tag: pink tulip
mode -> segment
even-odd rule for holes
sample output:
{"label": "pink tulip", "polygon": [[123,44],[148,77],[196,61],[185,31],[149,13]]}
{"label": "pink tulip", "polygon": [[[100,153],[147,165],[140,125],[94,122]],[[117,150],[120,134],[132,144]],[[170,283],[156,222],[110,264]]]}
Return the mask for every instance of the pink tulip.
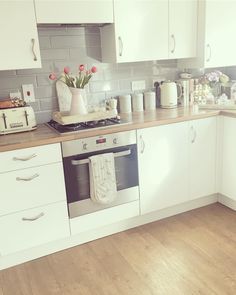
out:
{"label": "pink tulip", "polygon": [[70,70],[70,68],[68,67],[64,67],[64,72],[65,74],[69,74]]}
{"label": "pink tulip", "polygon": [[79,71],[82,71],[80,72],[84,71],[85,67],[83,64],[79,66]]}
{"label": "pink tulip", "polygon": [[96,73],[97,71],[97,67],[93,66],[91,69],[92,74],[93,73]]}
{"label": "pink tulip", "polygon": [[52,72],[49,76],[49,79],[52,80],[56,80],[57,78],[55,74],[53,73]]}

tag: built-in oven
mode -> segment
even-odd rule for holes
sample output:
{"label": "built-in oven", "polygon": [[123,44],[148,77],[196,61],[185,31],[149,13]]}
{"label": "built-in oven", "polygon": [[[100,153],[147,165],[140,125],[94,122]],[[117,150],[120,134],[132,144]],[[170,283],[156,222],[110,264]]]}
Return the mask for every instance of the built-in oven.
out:
{"label": "built-in oven", "polygon": [[[62,143],[62,148],[64,172],[69,213],[70,218],[78,217],[79,216],[115,206],[139,200],[139,184],[138,173],[137,152],[136,131],[126,131],[117,133],[68,141]],[[93,202],[90,197],[90,180],[89,165],[90,157],[96,155],[102,154],[105,153],[114,153],[114,159],[117,190],[117,196],[114,201],[106,205]]]}

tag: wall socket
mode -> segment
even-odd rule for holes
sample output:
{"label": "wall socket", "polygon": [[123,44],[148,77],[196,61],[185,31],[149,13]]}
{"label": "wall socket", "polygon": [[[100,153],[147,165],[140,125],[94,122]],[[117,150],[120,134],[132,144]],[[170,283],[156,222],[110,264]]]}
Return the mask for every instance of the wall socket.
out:
{"label": "wall socket", "polygon": [[138,81],[132,81],[131,84],[132,91],[140,90],[144,90],[146,87],[146,85],[145,80],[140,80]]}
{"label": "wall socket", "polygon": [[35,102],[35,97],[33,84],[24,84],[26,85],[22,85],[23,97],[24,98],[25,102]]}

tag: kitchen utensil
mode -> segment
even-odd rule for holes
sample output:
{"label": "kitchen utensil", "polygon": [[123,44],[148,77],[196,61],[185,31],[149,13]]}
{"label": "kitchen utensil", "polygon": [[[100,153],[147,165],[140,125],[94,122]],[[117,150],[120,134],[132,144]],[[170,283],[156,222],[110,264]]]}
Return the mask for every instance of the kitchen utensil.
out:
{"label": "kitchen utensil", "polygon": [[[160,103],[162,108],[173,108],[177,107],[178,99],[179,98],[182,96],[182,92],[181,85],[178,83],[171,81],[164,81],[159,85],[160,91]],[[179,94],[178,96],[177,92],[179,86]]]}

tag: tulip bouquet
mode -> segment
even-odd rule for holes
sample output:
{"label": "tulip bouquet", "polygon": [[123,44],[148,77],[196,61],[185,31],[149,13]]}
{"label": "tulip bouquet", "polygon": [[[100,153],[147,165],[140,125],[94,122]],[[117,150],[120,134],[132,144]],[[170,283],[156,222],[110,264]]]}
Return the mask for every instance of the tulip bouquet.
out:
{"label": "tulip bouquet", "polygon": [[86,70],[85,66],[84,65],[80,65],[78,75],[73,75],[70,73],[70,69],[69,67],[65,67],[62,75],[58,77],[57,77],[55,73],[51,73],[49,76],[49,79],[54,80],[59,80],[65,83],[68,87],[75,88],[83,89],[85,86],[89,81],[91,78],[93,74],[97,72],[97,68],[94,66],[90,69]]}

